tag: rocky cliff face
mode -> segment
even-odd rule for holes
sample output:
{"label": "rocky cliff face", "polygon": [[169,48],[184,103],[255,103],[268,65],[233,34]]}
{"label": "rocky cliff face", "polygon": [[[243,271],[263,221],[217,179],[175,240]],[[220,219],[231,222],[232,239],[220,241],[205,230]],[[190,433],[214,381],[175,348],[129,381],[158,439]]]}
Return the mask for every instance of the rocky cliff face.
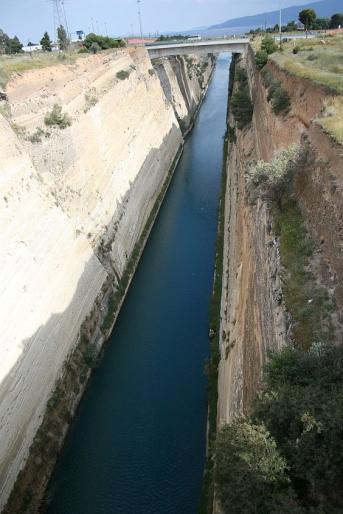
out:
{"label": "rocky cliff face", "polygon": [[[26,461],[33,438],[44,417],[47,403],[58,382],[60,386],[76,372],[84,374],[78,358],[85,351],[97,352],[109,334],[127,286],[183,144],[182,134],[171,103],[162,90],[160,82],[144,49],[130,49],[78,59],[76,63],[29,71],[12,79],[7,87],[9,119],[0,115],[1,245],[1,318],[3,334],[0,350],[0,508],[4,506],[18,473]],[[39,454],[27,461],[28,472],[22,474],[21,493],[33,487],[32,483],[40,474],[46,481],[55,457],[44,462]],[[67,404],[66,418],[70,418],[85,382],[85,377],[78,381],[75,394],[65,386],[63,400]],[[201,89],[198,82],[198,94],[183,111],[186,118],[191,116],[200,100]],[[165,62],[166,72],[176,85],[180,77]],[[55,446],[62,443],[66,422],[62,422]],[[195,83],[183,76],[186,89],[194,94]],[[56,120],[56,105],[63,109]],[[38,442],[45,447],[42,433]]]}
{"label": "rocky cliff face", "polygon": [[236,130],[236,141],[229,143],[227,170],[227,182],[225,204],[224,245],[224,257],[221,312],[220,357],[218,387],[218,421],[219,425],[229,422],[236,414],[247,412],[259,383],[261,370],[268,349],[278,349],[284,342],[286,329],[283,309],[279,304],[280,289],[278,245],[271,231],[272,220],[266,205],[259,200],[256,206],[248,205],[245,179],[246,167],[257,155],[255,132],[251,129]]}
{"label": "rocky cliff face", "polygon": [[181,128],[185,134],[191,126],[212,73],[215,60],[213,56],[208,56],[178,56],[154,60],[154,67],[159,77],[163,89],[167,98],[172,104]]}
{"label": "rocky cliff face", "polygon": [[260,380],[262,367],[266,357],[267,350],[280,348],[287,340],[285,311],[281,301],[279,243],[273,232],[273,219],[265,203],[259,200],[255,206],[248,205],[245,174],[248,166],[256,160],[270,161],[283,149],[293,144],[303,144],[305,140],[309,146],[309,158],[296,177],[294,188],[296,197],[307,227],[317,247],[317,264],[316,275],[319,283],[324,284],[336,302],[338,324],[342,322],[343,315],[342,282],[342,250],[341,246],[343,226],[342,214],[343,210],[341,189],[343,184],[341,161],[342,147],[331,139],[315,120],[321,114],[329,93],[311,82],[289,75],[271,62],[266,66],[288,93],[292,104],[287,114],[276,115],[272,110],[263,76],[256,70],[252,51],[244,58],[244,66],[247,70],[254,111],[251,125],[243,130],[236,129],[235,136],[229,145],[228,172],[226,203],[223,291],[222,295],[220,348],[218,418],[219,425],[229,422],[235,415],[248,412]]}

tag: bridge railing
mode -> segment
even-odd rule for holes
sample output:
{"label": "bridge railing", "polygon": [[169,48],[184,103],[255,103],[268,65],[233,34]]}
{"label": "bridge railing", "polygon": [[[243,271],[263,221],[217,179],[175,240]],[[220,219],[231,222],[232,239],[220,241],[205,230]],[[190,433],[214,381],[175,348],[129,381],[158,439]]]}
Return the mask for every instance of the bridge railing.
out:
{"label": "bridge railing", "polygon": [[242,43],[250,43],[250,37],[239,37],[231,36],[229,37],[223,36],[215,38],[209,38],[203,37],[199,40],[196,41],[187,39],[179,40],[172,40],[162,41],[150,43],[145,43],[145,47],[154,48],[152,47],[167,46],[187,45],[192,46],[201,46],[201,43],[218,42],[222,42],[233,43],[237,42]]}

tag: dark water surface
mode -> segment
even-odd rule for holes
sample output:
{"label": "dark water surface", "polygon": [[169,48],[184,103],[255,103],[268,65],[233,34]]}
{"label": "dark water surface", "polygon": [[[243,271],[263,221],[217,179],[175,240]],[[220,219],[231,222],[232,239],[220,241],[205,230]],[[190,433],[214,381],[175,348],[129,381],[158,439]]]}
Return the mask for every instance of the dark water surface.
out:
{"label": "dark water surface", "polygon": [[195,126],[186,143],[184,152],[147,245],[100,366],[94,373],[67,439],[63,453],[56,468],[48,493],[50,500],[48,514],[196,514],[200,494],[205,454],[207,399],[204,362],[209,352],[208,330],[208,313],[212,282],[222,159],[223,136],[226,128],[229,56],[221,56]]}

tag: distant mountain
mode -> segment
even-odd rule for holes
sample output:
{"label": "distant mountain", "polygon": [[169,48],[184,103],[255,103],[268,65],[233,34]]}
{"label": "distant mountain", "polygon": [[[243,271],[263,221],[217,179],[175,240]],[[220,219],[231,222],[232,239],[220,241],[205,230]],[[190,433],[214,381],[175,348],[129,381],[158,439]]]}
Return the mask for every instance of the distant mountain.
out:
{"label": "distant mountain", "polygon": [[[298,15],[301,10],[307,8],[313,8],[316,12],[318,17],[331,17],[332,14],[336,13],[343,12],[343,0],[322,0],[317,2],[313,2],[308,4],[295,6],[283,9],[282,16],[283,24],[287,24],[289,22],[298,20]],[[209,29],[222,29],[234,27],[257,27],[266,25],[268,26],[272,26],[279,22],[279,11],[273,11],[255,15],[231,19],[221,24],[219,24],[209,27]]]}

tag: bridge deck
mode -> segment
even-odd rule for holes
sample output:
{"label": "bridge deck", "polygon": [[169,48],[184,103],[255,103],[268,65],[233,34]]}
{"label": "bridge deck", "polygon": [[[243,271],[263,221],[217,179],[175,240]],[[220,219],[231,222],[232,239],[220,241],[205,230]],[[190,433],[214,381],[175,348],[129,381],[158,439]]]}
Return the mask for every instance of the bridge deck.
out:
{"label": "bridge deck", "polygon": [[239,53],[244,53],[250,43],[249,39],[246,38],[242,39],[218,40],[179,43],[156,45],[145,45],[151,58],[165,57],[169,56],[191,54],[203,54],[224,52]]}

